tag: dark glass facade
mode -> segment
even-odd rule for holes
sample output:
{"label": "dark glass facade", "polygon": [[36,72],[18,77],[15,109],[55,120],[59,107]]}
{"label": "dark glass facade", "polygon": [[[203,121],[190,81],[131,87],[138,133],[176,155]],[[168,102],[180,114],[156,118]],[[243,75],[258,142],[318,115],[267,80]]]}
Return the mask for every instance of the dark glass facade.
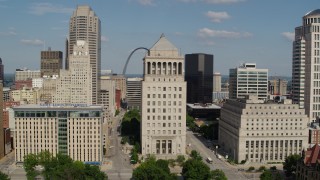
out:
{"label": "dark glass facade", "polygon": [[214,59],[213,55],[209,54],[189,54],[185,55],[185,80],[187,83],[187,103],[210,103],[212,102],[213,80],[213,66]]}

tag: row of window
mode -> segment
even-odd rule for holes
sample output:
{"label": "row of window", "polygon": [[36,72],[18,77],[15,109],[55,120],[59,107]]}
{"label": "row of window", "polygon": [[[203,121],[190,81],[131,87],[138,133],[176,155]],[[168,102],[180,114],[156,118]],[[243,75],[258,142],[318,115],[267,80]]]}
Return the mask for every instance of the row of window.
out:
{"label": "row of window", "polygon": [[[163,123],[158,123],[157,127],[167,127],[165,126],[170,127],[171,127],[171,124],[172,124],[172,127],[176,127],[177,124],[179,128],[180,126],[181,128],[181,123]],[[154,127],[156,126],[156,123],[147,123],[147,127],[151,127],[151,124],[153,128]]]}
{"label": "row of window", "polygon": [[147,108],[147,113],[172,113],[170,112],[177,113],[175,112],[181,113],[182,111],[182,109],[180,108],[158,108],[156,112],[156,108]]}
{"label": "row of window", "polygon": [[[259,135],[264,136],[285,136],[283,135],[290,136],[288,135],[295,136],[293,135],[298,136],[299,133],[295,132],[297,133],[265,133],[267,134],[261,133],[262,134],[258,133],[252,133],[251,136],[261,136]],[[247,132],[247,136],[250,136],[249,132],[248,134]],[[300,135],[303,135],[301,131]],[[292,127],[289,128],[292,129]]]}
{"label": "row of window", "polygon": [[[181,99],[182,98],[182,94],[161,94],[163,95],[159,94],[158,93],[158,98],[167,98],[167,96],[170,100],[173,96],[173,98],[177,98],[177,97]],[[152,98],[157,98],[157,95],[156,94],[152,94]],[[151,94],[147,94],[147,98],[151,98]]]}
{"label": "row of window", "polygon": [[161,130],[156,130],[158,131],[154,130],[147,130],[147,134],[150,135],[155,135],[157,131],[157,135],[172,135],[181,134],[181,130],[162,130],[162,132],[161,134]]}
{"label": "row of window", "polygon": [[[152,120],[177,120],[181,120],[182,119],[181,116],[178,116],[178,117],[174,115],[173,116],[159,116],[161,115],[157,116],[157,119],[156,118],[156,116],[147,116],[147,120],[151,120],[152,117]],[[160,118],[162,117],[162,119]]]}

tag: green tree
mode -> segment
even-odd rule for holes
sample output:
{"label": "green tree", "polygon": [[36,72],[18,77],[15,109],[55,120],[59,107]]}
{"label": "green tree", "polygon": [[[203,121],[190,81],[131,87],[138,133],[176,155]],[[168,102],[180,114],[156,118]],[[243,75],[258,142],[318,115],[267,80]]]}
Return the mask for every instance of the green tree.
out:
{"label": "green tree", "polygon": [[31,180],[35,178],[38,174],[35,169],[35,166],[38,165],[38,159],[37,155],[33,154],[29,154],[24,157],[24,163],[23,165],[26,172],[27,178],[29,180],[29,179]]}
{"label": "green tree", "polygon": [[121,112],[117,109],[115,112],[115,116],[119,115],[120,113]]}
{"label": "green tree", "polygon": [[170,174],[169,162],[166,160],[160,159],[156,161],[156,166],[163,170],[165,172],[169,174]]}
{"label": "green tree", "polygon": [[211,179],[216,180],[227,180],[227,177],[226,177],[224,172],[222,170],[218,169],[211,171]]}
{"label": "green tree", "polygon": [[192,158],[196,160],[197,160],[201,161],[202,159],[201,155],[195,150],[192,150],[190,156]]}
{"label": "green tree", "polygon": [[283,180],[284,179],[280,173],[281,172],[276,172],[274,175],[274,180]]}
{"label": "green tree", "polygon": [[152,158],[149,158],[138,167],[139,168],[134,169],[132,176],[133,179],[138,180],[145,180],[149,179],[156,180],[164,180],[162,179],[169,180],[173,180],[177,179],[176,175],[169,173],[171,172],[167,172],[163,169],[167,169],[166,168],[162,166],[165,165],[161,162],[157,164],[158,161],[155,161],[155,158],[151,157]]}
{"label": "green tree", "polygon": [[247,171],[251,171],[255,170],[255,167],[251,166],[250,166]]}
{"label": "green tree", "polygon": [[[39,174],[41,173],[45,179],[54,179],[71,180],[75,179],[84,180],[103,180],[107,179],[107,175],[103,172],[100,171],[98,166],[89,165],[79,161],[73,161],[68,155],[58,154],[54,157],[47,151],[42,151],[38,155],[32,154],[25,156],[24,161],[24,166],[27,173],[27,178],[31,180],[35,178]],[[44,168],[42,172],[37,172],[35,169],[36,165],[40,165]]]}
{"label": "green tree", "polygon": [[301,156],[297,154],[292,154],[294,155],[290,155],[285,158],[285,162],[283,164],[283,169],[285,170],[286,176],[290,176],[294,173],[295,173],[296,170],[296,166],[299,159],[301,159]]}
{"label": "green tree", "polygon": [[9,176],[6,174],[0,171],[0,179],[3,180],[10,180]]}
{"label": "green tree", "polygon": [[266,171],[266,167],[264,166],[260,166],[258,170],[259,172]]}
{"label": "green tree", "polygon": [[136,149],[134,147],[131,151],[131,156],[130,160],[132,161],[129,161],[133,164],[136,164],[138,161],[138,154]]}
{"label": "green tree", "polygon": [[274,180],[272,173],[268,170],[264,171],[260,176],[260,180]]}
{"label": "green tree", "polygon": [[277,167],[275,166],[273,166],[271,167],[270,168],[271,171],[276,171],[277,169]]}
{"label": "green tree", "polygon": [[210,169],[203,161],[201,161],[194,159],[188,159],[183,165],[182,174],[185,179],[190,180],[196,180],[194,179],[201,180],[207,180],[211,178],[211,174]]}

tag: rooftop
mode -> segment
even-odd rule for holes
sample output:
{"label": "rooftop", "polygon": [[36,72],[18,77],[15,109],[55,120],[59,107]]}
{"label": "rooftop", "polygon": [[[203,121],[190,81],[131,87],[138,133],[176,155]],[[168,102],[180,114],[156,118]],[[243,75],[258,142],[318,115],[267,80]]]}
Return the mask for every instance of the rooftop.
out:
{"label": "rooftop", "polygon": [[163,33],[160,37],[160,38],[152,47],[151,49],[150,47],[150,51],[164,51],[171,50],[178,51],[178,49],[169,41],[167,39]]}
{"label": "rooftop", "polygon": [[320,15],[320,9],[316,9],[316,10],[311,11],[306,14],[305,16],[311,16]]}
{"label": "rooftop", "polygon": [[316,143],[313,147],[309,148],[305,151],[303,153],[303,158],[304,164],[308,166],[312,166],[316,165],[317,161],[319,164],[320,160],[320,146],[317,144]]}
{"label": "rooftop", "polygon": [[85,110],[101,110],[102,108],[102,106],[95,105],[77,104],[22,104],[24,105],[17,106],[12,109],[17,110],[37,110],[41,109],[48,110]]}
{"label": "rooftop", "polygon": [[221,109],[221,107],[211,103],[204,104],[196,103],[192,104],[188,103],[187,106],[193,109]]}

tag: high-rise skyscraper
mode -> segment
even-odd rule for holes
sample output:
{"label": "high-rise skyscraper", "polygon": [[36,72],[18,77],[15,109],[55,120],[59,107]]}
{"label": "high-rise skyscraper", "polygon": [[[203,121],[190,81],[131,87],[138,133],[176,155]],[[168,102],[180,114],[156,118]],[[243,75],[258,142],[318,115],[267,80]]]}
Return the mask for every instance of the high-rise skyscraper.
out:
{"label": "high-rise skyscraper", "polygon": [[4,81],[4,66],[2,62],[2,60],[0,57],[0,79],[3,83]]}
{"label": "high-rise skyscraper", "polygon": [[292,86],[293,102],[298,103],[300,107],[304,107],[310,121],[315,120],[320,114],[320,9],[317,9],[306,14],[302,19],[302,26],[296,27],[295,30],[295,39],[293,43],[292,73]]}
{"label": "high-rise skyscraper", "polygon": [[259,99],[267,99],[268,91],[268,69],[257,69],[255,63],[244,63],[243,65],[237,68],[231,69],[230,68],[229,75],[229,98],[231,99],[244,98],[246,94],[247,95],[252,94],[257,95]]}
{"label": "high-rise skyscraper", "polygon": [[221,74],[219,72],[215,72],[213,75],[213,92],[221,92]]}
{"label": "high-rise skyscraper", "polygon": [[56,84],[57,83],[55,95],[53,99],[53,103],[60,104],[85,104],[89,105],[93,104],[92,95],[91,97],[92,91],[92,78],[91,76],[92,66],[89,61],[90,59],[90,53],[89,46],[86,42],[82,40],[78,40],[76,45],[74,45],[73,50],[73,54],[69,56],[69,70],[60,70],[60,76],[57,80]]}
{"label": "high-rise skyscraper", "polygon": [[187,83],[187,103],[212,103],[213,80],[213,55],[209,54],[198,53],[196,54],[186,54],[185,57],[185,79]]}
{"label": "high-rise skyscraper", "polygon": [[41,67],[40,71],[41,73],[41,77],[46,76],[51,77],[55,75],[59,75],[60,73],[60,69],[64,68],[63,67],[62,60],[63,56],[61,51],[51,51],[51,48],[50,48],[46,51],[41,51]]}
{"label": "high-rise skyscraper", "polygon": [[89,46],[90,62],[92,69],[92,100],[93,104],[97,104],[100,88],[100,80],[99,82],[101,67],[101,31],[100,20],[93,10],[88,6],[78,6],[74,12],[70,19],[69,33],[69,37],[68,46],[68,56],[66,64],[66,70],[70,67],[69,57],[73,54],[73,48],[77,40],[83,40],[87,42]]}
{"label": "high-rise skyscraper", "polygon": [[144,58],[144,79],[142,82],[142,104],[141,137],[141,141],[142,155],[153,154],[157,156],[157,158],[175,158],[179,155],[185,154],[186,144],[186,83],[184,80],[184,73],[183,69],[184,65],[184,58],[180,54],[177,48],[162,35],[161,35],[160,39],[155,43],[148,54]]}

